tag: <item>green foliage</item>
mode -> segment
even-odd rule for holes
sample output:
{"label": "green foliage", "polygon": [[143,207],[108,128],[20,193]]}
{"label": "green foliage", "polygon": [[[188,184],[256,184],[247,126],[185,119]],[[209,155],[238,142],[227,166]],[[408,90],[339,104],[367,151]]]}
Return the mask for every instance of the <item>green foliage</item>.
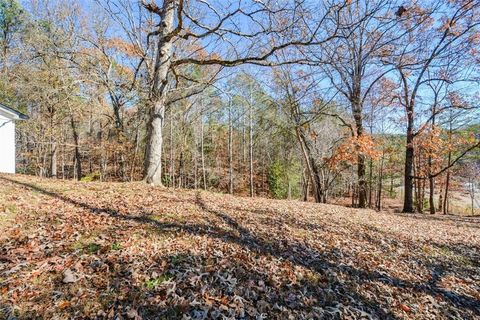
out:
{"label": "green foliage", "polygon": [[174,278],[172,275],[166,274],[162,274],[162,275],[156,278],[150,279],[144,282],[148,290],[152,290],[163,283],[163,282],[172,280]]}
{"label": "green foliage", "polygon": [[46,33],[51,33],[53,29],[52,23],[50,21],[46,20],[38,20],[37,23],[38,27]]}
{"label": "green foliage", "polygon": [[88,253],[92,254],[97,253],[101,248],[102,247],[98,244],[94,243],[90,243],[84,248]]}
{"label": "green foliage", "polygon": [[122,245],[120,243],[116,242],[114,242],[111,247],[113,251],[114,250],[120,250],[122,249]]}
{"label": "green foliage", "polygon": [[84,182],[89,182],[96,181],[100,179],[100,174],[96,172],[95,172],[88,174],[81,178],[81,181]]}
{"label": "green foliage", "polygon": [[270,167],[268,171],[268,180],[270,191],[274,198],[284,198],[285,196],[285,187],[283,183],[284,168],[280,162],[274,162]]}
{"label": "green foliage", "polygon": [[15,0],[0,0],[0,39],[3,43],[8,42],[10,35],[18,31],[22,23],[22,18],[23,10],[20,4]]}
{"label": "green foliage", "polygon": [[428,209],[429,207],[429,200],[426,198],[425,197],[422,201],[422,205],[424,210]]}
{"label": "green foliage", "polygon": [[286,164],[280,161],[276,161],[269,167],[268,174],[268,182],[270,191],[273,197],[279,199],[284,199],[288,197],[289,183],[290,185],[290,191],[292,197],[298,197],[300,194],[299,181],[300,183],[300,177],[298,174],[298,168],[293,164]]}
{"label": "green foliage", "polygon": [[394,189],[390,189],[388,190],[389,196],[389,197],[393,199],[397,198],[398,194],[398,193],[395,188]]}
{"label": "green foliage", "polygon": [[165,173],[162,177],[162,184],[165,186],[171,186],[172,180],[170,175],[166,174]]}

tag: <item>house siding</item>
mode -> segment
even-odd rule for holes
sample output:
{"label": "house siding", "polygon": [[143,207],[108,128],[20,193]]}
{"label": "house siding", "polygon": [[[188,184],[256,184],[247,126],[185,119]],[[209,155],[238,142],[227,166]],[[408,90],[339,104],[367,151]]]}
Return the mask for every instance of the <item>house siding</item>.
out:
{"label": "house siding", "polygon": [[15,173],[15,125],[14,121],[0,114],[0,172],[9,173]]}

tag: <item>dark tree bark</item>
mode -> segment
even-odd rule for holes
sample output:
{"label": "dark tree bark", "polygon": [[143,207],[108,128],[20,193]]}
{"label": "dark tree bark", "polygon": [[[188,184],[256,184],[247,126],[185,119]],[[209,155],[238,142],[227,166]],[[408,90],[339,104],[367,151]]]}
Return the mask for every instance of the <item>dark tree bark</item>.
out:
{"label": "dark tree bark", "polygon": [[79,147],[79,137],[76,126],[73,116],[71,116],[71,125],[73,136],[75,146],[74,157],[74,165],[76,173],[76,176],[77,180],[81,180],[82,176],[81,157]]}
{"label": "dark tree bark", "polygon": [[379,212],[382,208],[382,204],[381,202],[382,198],[383,178],[383,174],[384,158],[384,154],[382,154],[379,171],[378,186],[378,190],[376,202],[376,208]]}
{"label": "dark tree bark", "polygon": [[414,154],[414,148],[413,143],[414,143],[413,120],[413,107],[409,107],[407,114],[407,127],[406,146],[405,157],[404,180],[404,196],[403,213],[414,213],[413,198],[413,176]]}
{"label": "dark tree bark", "polygon": [[[445,185],[445,191],[443,201],[443,214],[445,215],[449,213],[448,206],[448,201],[450,182],[450,169],[447,169]],[[450,166],[451,158],[451,150],[448,154],[448,166]]]}
{"label": "dark tree bark", "polygon": [[434,200],[434,178],[430,176],[429,179],[429,210],[430,214],[435,214],[436,210]]}
{"label": "dark tree bark", "polygon": [[[432,174],[433,172],[432,156],[430,154],[428,157],[428,162],[429,194],[429,210],[430,214],[435,214],[436,211],[434,199],[435,179]],[[436,115],[437,109],[436,111],[438,93],[439,92],[435,91],[435,100],[433,104],[432,105],[432,126],[431,124],[432,134],[435,127]]]}
{"label": "dark tree bark", "polygon": [[[367,204],[367,193],[366,174],[365,155],[359,153],[357,159],[357,167],[358,189],[358,207],[362,208],[366,208]],[[353,110],[356,129],[357,138],[360,138],[363,134],[363,130],[362,107],[358,104],[354,103],[352,106]],[[355,100],[359,100],[356,97]]]}

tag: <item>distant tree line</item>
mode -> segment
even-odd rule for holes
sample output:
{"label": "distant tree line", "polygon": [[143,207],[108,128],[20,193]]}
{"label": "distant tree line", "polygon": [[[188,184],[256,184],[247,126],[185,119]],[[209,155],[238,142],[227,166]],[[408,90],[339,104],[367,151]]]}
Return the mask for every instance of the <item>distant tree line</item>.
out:
{"label": "distant tree line", "polygon": [[62,179],[114,181],[144,180],[148,183],[170,187],[211,189],[237,194],[342,203],[357,207],[382,209],[391,200],[403,196],[402,212],[449,212],[452,189],[469,195],[473,214],[479,185],[480,147],[479,124],[480,2],[472,0],[417,1],[407,5],[397,0],[327,1],[247,1],[227,3],[190,0],[137,1],[93,0],[85,2],[0,0],[0,102],[29,114],[32,119],[18,126],[18,172]]}

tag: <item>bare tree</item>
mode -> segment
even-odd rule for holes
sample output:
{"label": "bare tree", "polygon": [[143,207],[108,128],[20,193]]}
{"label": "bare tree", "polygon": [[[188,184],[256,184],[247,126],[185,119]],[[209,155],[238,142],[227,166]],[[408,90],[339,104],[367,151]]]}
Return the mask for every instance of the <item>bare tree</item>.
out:
{"label": "bare tree", "polygon": [[[346,10],[341,13],[340,20],[355,27],[341,29],[338,37],[323,47],[319,54],[312,52],[313,56],[318,58],[318,63],[335,88],[349,103],[355,126],[351,134],[360,139],[365,134],[364,121],[364,104],[375,85],[393,69],[389,66],[384,67],[381,62],[382,57],[387,56],[402,37],[406,35],[409,30],[403,30],[399,32],[397,26],[403,22],[405,18],[396,16],[395,12],[399,5],[396,1],[373,1],[368,0],[353,2]],[[367,192],[365,155],[359,152],[357,162],[357,172],[359,201],[358,206],[364,208],[367,204]]]}
{"label": "bare tree", "polygon": [[[273,65],[271,59],[277,52],[289,48],[324,43],[335,36],[336,30],[323,36],[319,32],[325,19],[338,19],[339,13],[348,3],[328,4],[318,19],[306,21],[308,9],[301,0],[281,5],[270,2],[251,1],[221,8],[207,2],[195,1],[187,4],[184,0],[165,0],[161,7],[153,2],[142,1],[145,9],[159,17],[158,27],[149,34],[148,38],[157,36],[157,44],[150,99],[151,103],[145,164],[147,183],[161,184],[161,152],[163,139],[162,130],[164,124],[166,97],[172,73],[185,64],[208,65],[218,65],[232,67],[247,63],[263,65]],[[180,49],[189,41],[199,45],[209,43],[210,47],[214,46],[220,49],[214,54],[210,54],[205,57]],[[250,25],[252,30],[243,30],[243,25]],[[285,35],[291,39],[285,42]],[[283,63],[290,63],[293,61],[283,61]],[[239,19],[246,20],[238,23]],[[216,17],[211,19],[205,17]]]}
{"label": "bare tree", "polygon": [[[480,24],[477,18],[480,5],[476,0],[456,2],[450,7],[451,1],[441,1],[430,7],[424,8],[417,6],[412,6],[404,15],[410,15],[411,23],[418,23],[420,27],[410,32],[410,36],[406,37],[402,46],[397,47],[398,53],[392,55],[389,59],[393,60],[397,69],[402,87],[399,100],[405,111],[406,117],[406,138],[404,184],[404,197],[403,212],[414,212],[413,200],[414,164],[415,153],[414,146],[414,140],[417,135],[415,121],[419,102],[423,87],[434,81],[443,81],[447,82],[452,80],[434,71],[442,68],[446,60],[461,56],[470,50],[472,44],[469,40]],[[446,21],[440,29],[434,21]]]}

